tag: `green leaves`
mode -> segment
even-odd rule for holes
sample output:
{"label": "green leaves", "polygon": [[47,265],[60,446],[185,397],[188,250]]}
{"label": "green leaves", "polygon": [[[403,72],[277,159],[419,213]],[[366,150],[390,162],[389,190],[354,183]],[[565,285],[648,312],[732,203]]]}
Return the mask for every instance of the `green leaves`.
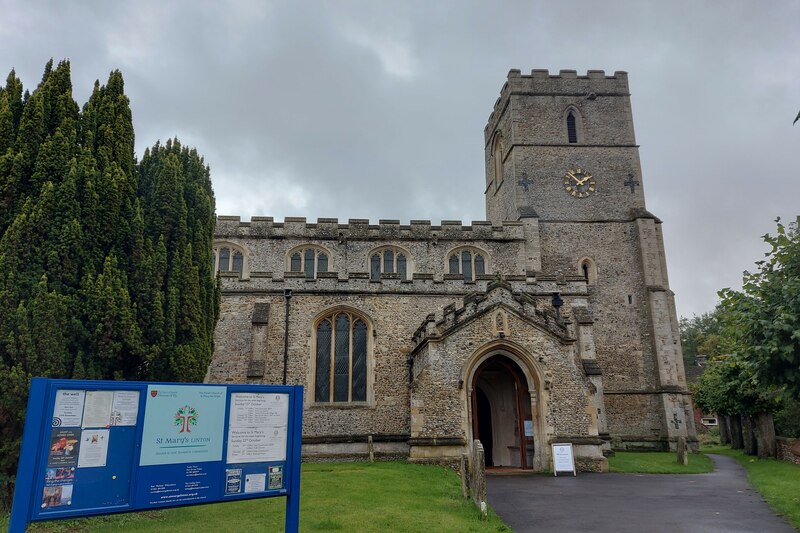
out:
{"label": "green leaves", "polygon": [[98,82],[82,112],[73,98],[69,62],[62,62],[54,67],[50,61],[39,85],[29,96],[12,70],[0,92],[0,508],[10,495],[3,492],[5,480],[13,478],[30,377],[43,376],[97,379],[146,379],[170,381],[202,381],[212,354],[214,329],[219,307],[219,291],[212,273],[212,244],[215,216],[209,169],[195,150],[182,147],[176,139],[148,150],[140,164],[135,160],[131,112],[120,71],[112,71],[105,86]]}

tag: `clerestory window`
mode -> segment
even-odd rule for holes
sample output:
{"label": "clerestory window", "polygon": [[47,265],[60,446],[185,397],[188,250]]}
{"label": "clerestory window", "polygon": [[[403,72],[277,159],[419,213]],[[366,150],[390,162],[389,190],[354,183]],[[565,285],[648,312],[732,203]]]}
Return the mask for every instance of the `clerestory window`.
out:
{"label": "clerestory window", "polygon": [[317,321],[315,327],[316,338],[315,347],[314,396],[315,403],[350,403],[367,401],[369,336],[370,328],[366,320],[351,311],[341,310],[330,314]]}
{"label": "clerestory window", "polygon": [[485,252],[477,249],[469,248],[461,248],[450,252],[448,260],[448,268],[449,274],[461,274],[465,282],[470,282],[475,281],[476,277],[486,274],[487,270],[487,261]]}
{"label": "clerestory window", "polygon": [[313,246],[308,246],[293,249],[289,254],[289,272],[300,272],[304,273],[306,279],[315,279],[318,273],[328,272],[330,266],[329,253],[325,250],[319,247]]}
{"label": "clerestory window", "polygon": [[232,243],[219,242],[214,244],[213,249],[213,271],[215,276],[218,273],[233,273],[237,274],[241,277],[247,277],[247,255],[244,249]]}
{"label": "clerestory window", "polygon": [[409,254],[405,251],[401,249],[393,247],[376,249],[369,253],[370,275],[370,280],[375,281],[379,281],[383,274],[397,274],[401,280],[406,280],[410,279],[410,261]]}

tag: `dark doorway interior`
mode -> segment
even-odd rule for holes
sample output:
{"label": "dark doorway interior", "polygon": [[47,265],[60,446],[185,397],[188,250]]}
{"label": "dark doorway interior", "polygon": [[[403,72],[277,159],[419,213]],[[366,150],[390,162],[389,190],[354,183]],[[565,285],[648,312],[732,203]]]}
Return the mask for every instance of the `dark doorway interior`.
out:
{"label": "dark doorway interior", "polygon": [[494,466],[492,458],[492,450],[493,438],[492,429],[491,406],[488,398],[481,388],[477,386],[476,391],[476,398],[478,418],[478,433],[480,436],[480,441],[483,446],[485,454],[485,463],[487,467]]}

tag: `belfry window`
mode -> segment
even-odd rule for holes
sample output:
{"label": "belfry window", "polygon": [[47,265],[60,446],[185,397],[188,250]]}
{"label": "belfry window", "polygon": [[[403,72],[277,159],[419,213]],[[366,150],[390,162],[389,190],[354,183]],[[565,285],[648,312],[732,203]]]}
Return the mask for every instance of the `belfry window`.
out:
{"label": "belfry window", "polygon": [[231,243],[215,243],[213,247],[213,257],[214,261],[213,270],[215,276],[218,273],[233,273],[237,274],[241,277],[245,277],[246,267],[246,255],[243,249]]}
{"label": "belfry window", "polygon": [[566,120],[567,124],[568,142],[573,144],[578,142],[577,137],[577,132],[576,119],[573,111],[569,111]]}
{"label": "belfry window", "polygon": [[294,272],[300,272],[304,273],[306,279],[315,279],[319,273],[329,272],[329,254],[323,249],[316,247],[306,247],[291,251],[289,257],[289,271]]}
{"label": "belfry window", "polygon": [[341,311],[330,314],[317,322],[316,331],[314,386],[314,399],[316,403],[346,403],[367,401],[367,360],[369,327],[364,320],[350,312]]}
{"label": "belfry window", "polygon": [[459,249],[450,253],[448,261],[449,274],[461,274],[466,282],[473,282],[478,277],[486,274],[486,260],[484,252],[474,249]]}
{"label": "belfry window", "polygon": [[405,251],[395,248],[383,248],[371,251],[369,260],[370,268],[370,281],[380,281],[382,274],[398,274],[399,278],[404,281],[409,279],[409,264],[408,255]]}

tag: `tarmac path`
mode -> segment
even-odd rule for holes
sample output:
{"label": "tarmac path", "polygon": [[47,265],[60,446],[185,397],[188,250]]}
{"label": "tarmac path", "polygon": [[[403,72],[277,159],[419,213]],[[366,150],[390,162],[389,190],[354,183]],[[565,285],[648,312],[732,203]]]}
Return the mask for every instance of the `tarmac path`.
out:
{"label": "tarmac path", "polygon": [[517,533],[536,532],[592,532],[681,533],[685,532],[720,533],[754,532],[765,533],[793,533],[795,529],[772,511],[747,481],[745,471],[734,458],[710,454],[715,464],[715,471],[707,474],[675,474],[671,475],[607,473],[603,474],[579,473],[577,477],[560,473],[558,477],[538,475],[487,475],[488,502],[499,516]]}

